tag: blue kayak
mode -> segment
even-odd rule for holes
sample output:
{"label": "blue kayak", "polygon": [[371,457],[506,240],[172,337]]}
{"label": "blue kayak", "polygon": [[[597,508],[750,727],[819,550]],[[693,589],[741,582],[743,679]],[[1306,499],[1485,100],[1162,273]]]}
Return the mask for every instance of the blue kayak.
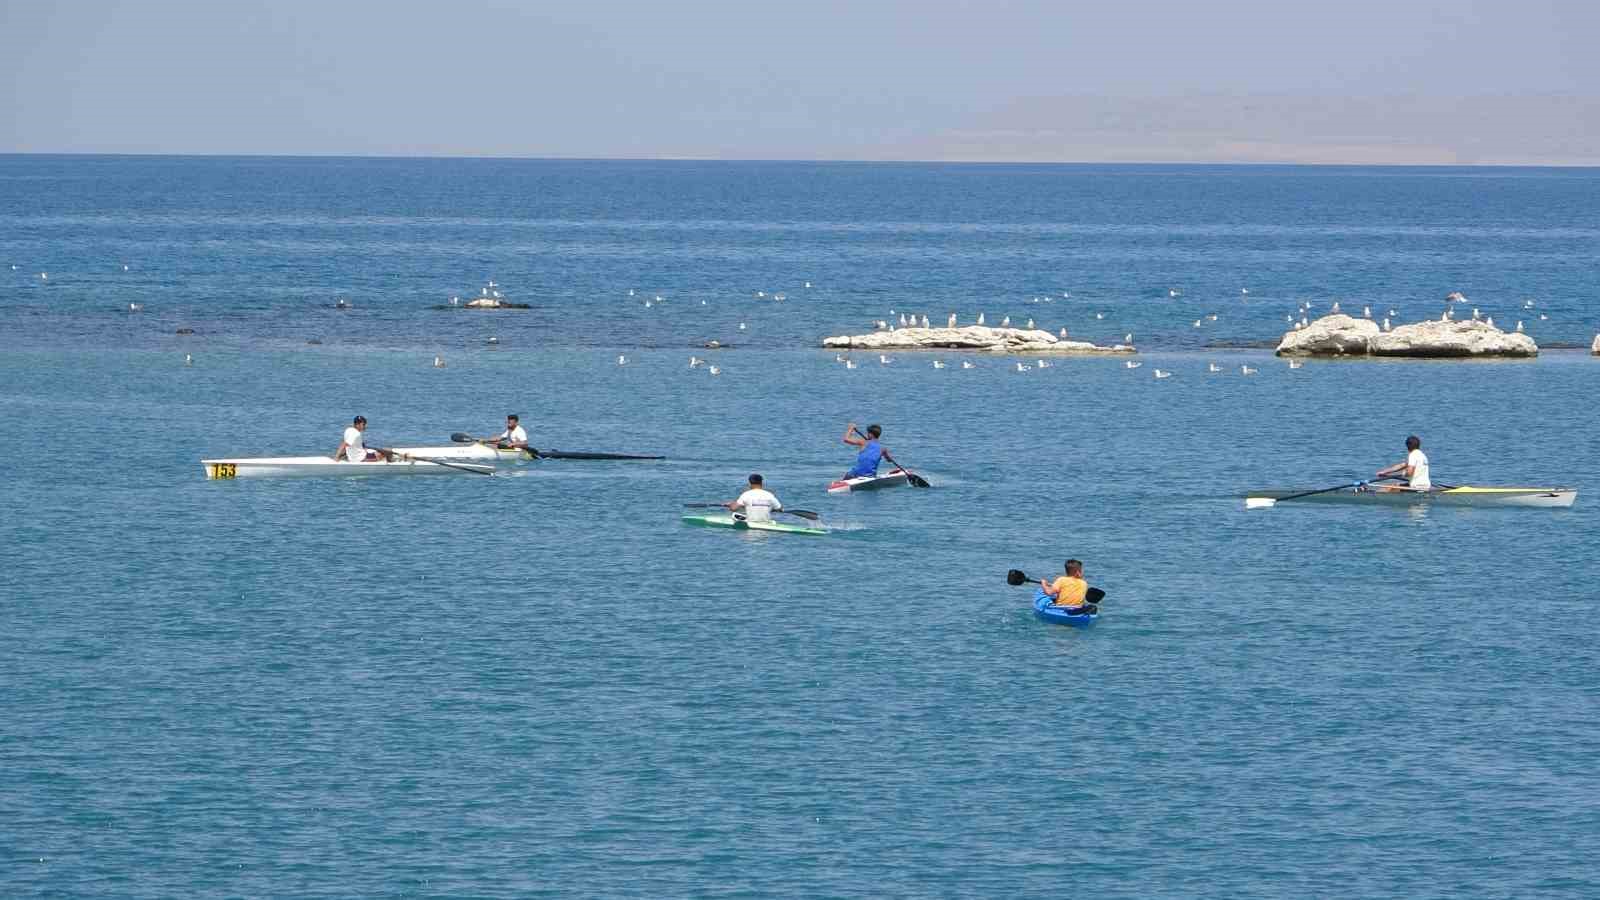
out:
{"label": "blue kayak", "polygon": [[1045,622],[1078,627],[1087,627],[1099,618],[1098,613],[1071,613],[1067,608],[1051,606],[1052,598],[1040,588],[1035,591],[1034,606],[1036,617]]}

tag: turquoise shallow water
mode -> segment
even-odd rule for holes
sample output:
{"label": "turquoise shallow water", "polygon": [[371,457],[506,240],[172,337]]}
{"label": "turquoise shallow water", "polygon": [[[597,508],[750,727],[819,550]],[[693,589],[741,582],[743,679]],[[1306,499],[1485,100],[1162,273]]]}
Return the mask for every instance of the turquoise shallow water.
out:
{"label": "turquoise shallow water", "polygon": [[[719,358],[721,377],[686,367],[698,329],[677,318],[652,339],[573,339],[558,326],[508,325],[492,351],[466,323],[452,344],[418,326],[411,297],[364,300],[354,319],[256,296],[257,286],[293,280],[256,259],[297,252],[283,234],[245,214],[282,194],[193,201],[248,245],[209,263],[199,245],[162,251],[223,287],[203,303],[192,286],[128,288],[78,275],[101,241],[141,244],[144,227],[85,199],[71,216],[105,219],[103,236],[72,244],[30,208],[10,207],[0,249],[13,256],[58,253],[52,280],[85,284],[85,315],[67,318],[19,280],[0,304],[0,472],[3,479],[0,653],[0,882],[9,894],[171,896],[645,894],[1584,896],[1598,888],[1588,861],[1600,847],[1595,720],[1595,397],[1600,367],[1584,353],[1549,353],[1529,363],[1311,363],[1296,371],[1261,350],[1200,350],[1178,334],[1131,372],[1118,360],[1072,359],[1026,373],[975,355],[979,368],[936,370],[919,354],[847,371],[829,354],[766,334],[824,334],[880,308],[897,288],[866,261],[912,255],[934,260],[976,309],[984,282],[915,233],[821,240],[782,226],[760,240],[815,271],[857,257],[862,295],[732,312],[765,336]],[[328,453],[351,413],[367,414],[376,443],[425,443],[488,428],[514,409],[547,447],[667,453],[662,463],[539,463],[486,478],[204,482],[201,456]],[[1407,432],[1422,432],[1439,481],[1562,483],[1584,490],[1572,511],[1404,510],[1304,505],[1245,512],[1249,487],[1337,485],[1397,459]],[[679,525],[680,503],[730,497],[753,469],[791,506],[819,509],[839,530],[824,538],[734,534]],[[884,423],[888,445],[936,486],[832,498],[822,488],[849,463],[837,436],[847,418]],[[1042,626],[1004,570],[1048,571],[1077,555],[1110,598],[1087,631]],[[685,242],[664,258],[716,278],[717,243],[692,237],[697,203],[666,190],[641,203]],[[868,167],[833,175],[875,191],[916,189],[918,170]],[[644,283],[640,259],[603,263],[593,246],[579,255],[593,280]],[[320,276],[354,277],[373,240],[358,229]],[[1304,170],[1289,171],[1284,203],[1247,222],[1271,244]],[[1233,248],[1201,239],[1196,271],[1220,284]],[[712,166],[689,194],[766,190]],[[577,299],[529,312],[558,324],[608,307]],[[1535,232],[1548,183],[1532,177],[1516,218]],[[514,243],[487,242],[476,266],[498,270],[523,260]],[[1339,208],[1323,216],[1384,233],[1388,219]],[[341,211],[299,210],[311,228],[339,235]],[[390,197],[381,162],[367,172],[374,206]],[[336,323],[321,346],[303,343],[319,314]],[[117,317],[120,297],[142,296],[147,318]],[[818,202],[829,219],[856,213],[850,199]],[[118,162],[115,179],[148,178],[138,161]],[[192,342],[165,332],[180,320],[200,323]],[[564,213],[578,222],[607,218],[605,206]],[[1410,193],[1455,182],[1415,176]],[[1466,248],[1461,267],[1492,266]]]}

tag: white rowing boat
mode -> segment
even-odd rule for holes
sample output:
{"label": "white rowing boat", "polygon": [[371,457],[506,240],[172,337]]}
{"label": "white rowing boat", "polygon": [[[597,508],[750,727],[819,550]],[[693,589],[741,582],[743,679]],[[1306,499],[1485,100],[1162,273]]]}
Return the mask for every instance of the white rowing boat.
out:
{"label": "white rowing boat", "polygon": [[493,475],[494,466],[452,462],[448,466],[422,459],[398,457],[391,461],[355,462],[333,459],[327,456],[202,459],[206,479],[223,480],[252,477],[301,477],[454,474]]}
{"label": "white rowing boat", "polygon": [[843,493],[879,489],[904,485],[908,483],[908,474],[902,469],[896,468],[882,475],[864,476],[837,480],[829,484],[827,489],[829,493]]}
{"label": "white rowing boat", "polygon": [[1300,491],[1280,490],[1252,491],[1245,501],[1294,497],[1291,502],[1325,502],[1402,506],[1417,504],[1481,507],[1569,508],[1575,503],[1577,490],[1565,488],[1469,486],[1439,487],[1424,491],[1385,490],[1380,487],[1362,486],[1309,494]]}

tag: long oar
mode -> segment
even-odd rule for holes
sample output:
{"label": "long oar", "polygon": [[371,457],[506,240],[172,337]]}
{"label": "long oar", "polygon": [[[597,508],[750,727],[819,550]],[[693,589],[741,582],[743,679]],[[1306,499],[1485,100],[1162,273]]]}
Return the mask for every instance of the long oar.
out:
{"label": "long oar", "polygon": [[[816,521],[820,520],[820,513],[815,511],[800,509],[785,509],[773,510],[778,513],[784,513],[796,516],[800,518]],[[725,503],[683,503],[684,508],[727,508]]]}
{"label": "long oar", "polygon": [[[882,456],[894,466],[905,473],[909,483],[918,488],[928,488],[932,485],[924,478],[901,465],[886,451],[882,451]],[[854,433],[866,439],[871,439],[858,428],[853,428]]]}
{"label": "long oar", "polygon": [[1394,476],[1359,481],[1327,488],[1297,493],[1276,498],[1260,497],[1246,497],[1246,509],[1268,508],[1273,507],[1279,502],[1359,487],[1373,481],[1382,481],[1391,480]]}
{"label": "long oar", "polygon": [[391,460],[395,457],[425,462],[473,474],[490,476],[494,475],[492,467],[488,467],[490,471],[483,471],[485,467],[479,466],[462,465],[435,458],[423,457],[402,453],[386,448],[376,448]]}
{"label": "long oar", "polygon": [[[644,455],[598,452],[589,452],[550,450],[541,450],[531,447],[524,447],[533,459],[613,460],[660,460],[666,457],[657,455]],[[497,440],[493,437],[476,437],[467,433],[457,432],[451,434],[451,440],[456,443],[482,443],[489,444]]]}
{"label": "long oar", "polygon": [[[1028,577],[1022,570],[1012,569],[1007,572],[1007,583],[1011,585],[1016,586],[1026,583],[1043,584],[1041,580]],[[1084,605],[1097,605],[1105,598],[1105,593],[1102,589],[1090,587],[1086,592]]]}

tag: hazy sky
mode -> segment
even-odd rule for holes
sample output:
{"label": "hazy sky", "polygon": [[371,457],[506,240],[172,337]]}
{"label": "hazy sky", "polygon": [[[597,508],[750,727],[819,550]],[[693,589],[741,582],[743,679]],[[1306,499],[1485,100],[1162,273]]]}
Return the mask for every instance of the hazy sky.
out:
{"label": "hazy sky", "polygon": [[118,2],[111,0],[0,0],[0,152],[75,152],[984,160],[1600,164],[1600,2],[1134,0],[957,2],[882,0],[775,2],[508,2],[473,0],[413,4],[242,0]]}

